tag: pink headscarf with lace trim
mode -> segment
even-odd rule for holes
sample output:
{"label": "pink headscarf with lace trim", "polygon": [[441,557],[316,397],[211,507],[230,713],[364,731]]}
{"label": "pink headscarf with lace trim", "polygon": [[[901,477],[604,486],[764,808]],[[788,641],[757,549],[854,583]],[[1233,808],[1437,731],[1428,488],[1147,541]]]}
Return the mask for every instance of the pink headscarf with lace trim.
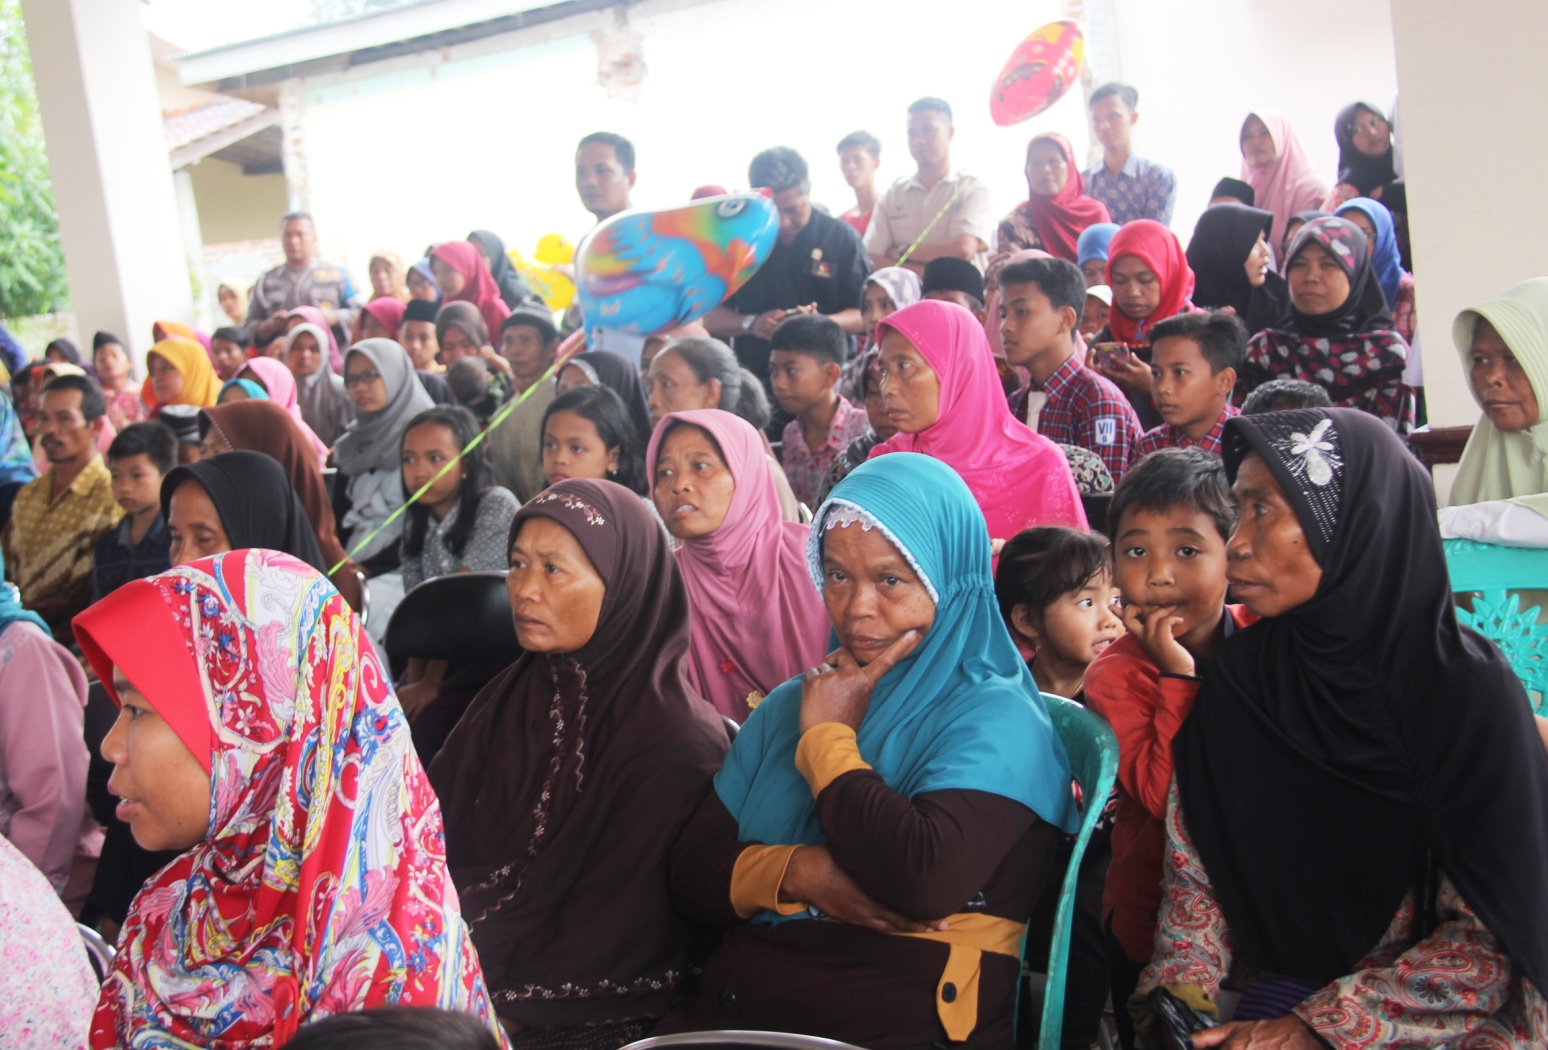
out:
{"label": "pink headscarf with lace trim", "polygon": [[646,454],[651,477],[665,432],[678,423],[700,427],[714,439],[735,482],[735,491],[722,525],[707,536],[684,540],[676,555],[690,598],[690,646],[686,663],[690,684],[722,713],[741,723],[751,714],[750,695],[760,699],[778,685],[824,660],[831,622],[807,566],[808,525],[783,521],[770,463],[759,432],[733,413],[711,409],[669,413],[656,427]]}
{"label": "pink headscarf with lace trim", "polygon": [[1065,454],[1057,445],[1032,431],[1011,414],[982,325],[964,308],[944,301],[926,300],[889,315],[878,324],[878,345],[888,328],[903,336],[919,351],[939,379],[938,417],[934,424],[914,434],[900,433],[872,450],[870,458],[904,450],[932,456],[952,467],[968,485],[985,516],[991,540],[1006,540],[1035,525],[1064,525],[1085,530],[1088,524]]}

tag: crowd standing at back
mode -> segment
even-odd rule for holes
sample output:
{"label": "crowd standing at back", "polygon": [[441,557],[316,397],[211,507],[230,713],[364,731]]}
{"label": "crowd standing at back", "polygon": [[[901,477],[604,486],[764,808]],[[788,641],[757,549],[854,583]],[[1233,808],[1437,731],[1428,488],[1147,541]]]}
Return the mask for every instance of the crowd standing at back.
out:
{"label": "crowd standing at back", "polygon": [[[1107,83],[1088,95],[1097,160],[1084,168],[1064,135],[1033,134],[1024,153],[1025,200],[1000,213],[983,180],[952,165],[952,106],[925,96],[905,113],[912,173],[878,189],[882,138],[858,129],[835,147],[853,202],[814,203],[807,158],[776,144],[750,158],[747,184],[773,201],[779,228],[763,266],[701,319],[647,336],[548,306],[489,229],[406,256],[374,249],[366,287],[319,257],[313,217],[294,211],[280,225],[284,260],[242,294],[223,284],[215,334],[158,320],[141,378],[118,336],[96,333],[89,362],[65,339],[30,364],[0,329],[9,386],[0,406],[0,915],[0,1043],[23,1025],[64,1045],[363,1046],[390,1029],[407,1045],[613,1050],[650,1033],[764,1028],[897,1048],[1010,1047],[1022,991],[1022,945],[1044,939],[1082,809],[1100,813],[1074,889],[1064,1045],[1089,1046],[1110,1003],[1121,1046],[1159,1046],[1162,1026],[1192,1016],[1200,1047],[1545,1046],[1548,1035],[1548,733],[1500,652],[1457,619],[1441,536],[1547,547],[1548,277],[1528,280],[1458,316],[1453,337],[1481,409],[1445,512],[1403,440],[1425,421],[1409,225],[1393,108],[1356,101],[1336,115],[1337,172],[1319,172],[1283,113],[1256,108],[1238,126],[1239,178],[1222,178],[1185,244],[1169,226],[1179,198],[1172,169],[1135,151],[1139,92]],[[575,191],[600,226],[634,207],[635,144],[597,131],[576,146]],[[1057,697],[1088,706],[1114,730],[1119,762],[1112,798],[1077,796]],[[478,624],[446,593],[460,580],[502,591],[510,612]],[[118,956],[93,980],[70,916],[116,937]],[[397,650],[426,607],[455,643],[435,656]],[[454,644],[489,626],[512,629],[501,661]]]}

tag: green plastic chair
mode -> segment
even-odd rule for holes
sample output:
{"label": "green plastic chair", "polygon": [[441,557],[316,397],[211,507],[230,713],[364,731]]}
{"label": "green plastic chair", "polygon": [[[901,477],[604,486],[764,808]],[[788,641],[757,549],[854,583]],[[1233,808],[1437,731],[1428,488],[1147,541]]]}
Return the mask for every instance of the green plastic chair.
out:
{"label": "green plastic chair", "polygon": [[1082,859],[1098,821],[1116,782],[1119,754],[1118,742],[1108,723],[1095,712],[1071,700],[1048,694],[1041,695],[1066,751],[1075,781],[1081,789],[1083,804],[1082,819],[1058,900],[1047,967],[1038,1045],[1045,1050],[1057,1050],[1061,1041],[1067,968],[1076,891]]}
{"label": "green plastic chair", "polygon": [[1494,641],[1525,686],[1537,714],[1548,716],[1548,624],[1539,624],[1540,607],[1520,608],[1520,595],[1513,591],[1525,589],[1548,590],[1548,549],[1517,548],[1457,539],[1444,540],[1446,562],[1454,592],[1477,592],[1471,609],[1457,608],[1458,620]]}

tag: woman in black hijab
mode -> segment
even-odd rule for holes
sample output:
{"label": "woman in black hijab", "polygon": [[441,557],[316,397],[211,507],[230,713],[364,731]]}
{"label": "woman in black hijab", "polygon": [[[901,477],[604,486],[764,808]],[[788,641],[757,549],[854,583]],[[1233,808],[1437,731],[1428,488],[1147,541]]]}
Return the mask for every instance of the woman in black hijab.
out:
{"label": "woman in black hijab", "polygon": [[1523,687],[1493,643],[1458,623],[1443,554],[1430,478],[1388,427],[1358,411],[1327,408],[1238,417],[1226,423],[1224,458],[1241,514],[1227,549],[1234,593],[1262,620],[1228,638],[1205,674],[1193,711],[1174,741],[1176,791],[1168,815],[1168,847],[1157,955],[1141,983],[1142,993],[1162,984],[1200,1007],[1211,1004],[1227,970],[1244,976],[1247,987],[1235,1019],[1259,1025],[1230,1031],[1245,1046],[1377,1045],[1491,1047],[1548,1045],[1548,1007],[1540,992],[1548,978],[1548,761]]}
{"label": "woman in black hijab", "polygon": [[489,230],[475,230],[466,239],[477,246],[488,261],[493,276],[499,288],[501,298],[507,306],[513,309],[519,305],[534,298],[533,293],[517,272],[506,253],[502,240]]}
{"label": "woman in black hijab", "polygon": [[571,479],[550,487],[525,504],[511,523],[508,589],[524,654],[476,697],[429,769],[444,817],[447,858],[492,1000],[516,1047],[612,1050],[642,1036],[678,999],[698,945],[697,929],[672,910],[669,889],[670,852],[679,832],[705,797],[728,749],[728,737],[715,708],[688,688],[684,665],[689,643],[689,596],[663,530],[637,494],[609,481]]}
{"label": "woman in black hijab", "polygon": [[316,534],[283,466],[264,453],[241,450],[227,452],[176,468],[163,479],[160,504],[172,538],[172,563],[176,565],[221,552],[251,548],[275,549],[291,555],[326,574],[330,568],[322,556]]}
{"label": "woman in black hijab", "polygon": [[1247,328],[1249,334],[1280,325],[1288,318],[1290,307],[1288,287],[1283,277],[1274,271],[1270,237],[1274,218],[1271,212],[1234,203],[1213,204],[1201,214],[1186,253],[1195,277],[1193,304],[1209,309],[1230,308]]}
{"label": "woman in black hijab", "polygon": [[1406,188],[1397,170],[1393,128],[1385,113],[1378,107],[1368,102],[1354,102],[1341,109],[1335,120],[1335,136],[1339,149],[1337,182],[1329,198],[1330,210],[1335,210],[1350,199],[1364,197],[1379,200],[1391,214],[1404,268],[1412,270],[1406,219]]}
{"label": "woman in black hijab", "polygon": [[1372,268],[1366,237],[1355,224],[1341,217],[1325,216],[1306,223],[1291,243],[1285,271],[1290,297],[1289,315],[1283,323],[1260,331],[1249,341],[1238,390],[1246,394],[1272,378],[1307,380],[1324,388],[1335,406],[1358,408],[1380,417],[1401,434],[1409,433],[1415,421],[1415,392],[1402,382],[1410,348],[1396,331],[1379,281]]}

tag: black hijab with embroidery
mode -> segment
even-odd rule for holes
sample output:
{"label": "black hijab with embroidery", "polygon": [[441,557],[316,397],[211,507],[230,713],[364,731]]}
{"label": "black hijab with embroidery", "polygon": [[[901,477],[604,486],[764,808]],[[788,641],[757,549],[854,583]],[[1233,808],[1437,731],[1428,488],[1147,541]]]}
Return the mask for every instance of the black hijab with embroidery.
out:
{"label": "black hijab with embroidery", "polygon": [[475,697],[428,771],[442,806],[448,863],[495,1008],[503,1017],[534,1026],[577,1026],[664,1015],[681,990],[697,933],[671,906],[667,874],[670,848],[704,797],[728,749],[728,736],[714,708],[690,689],[683,669],[690,638],[688,593],[664,531],[637,494],[609,481],[571,479],[551,486],[523,506],[511,523],[512,544],[528,520],[543,517],[569,530],[606,586],[594,634],[582,648],[566,654],[524,653]]}
{"label": "black hijab with embroidery", "polygon": [[1251,970],[1322,986],[1351,972],[1376,946],[1432,857],[1511,958],[1540,990],[1548,979],[1548,762],[1524,688],[1494,645],[1457,621],[1429,477],[1380,419],[1356,410],[1320,408],[1240,417],[1227,422],[1223,453],[1233,480],[1247,454],[1260,455],[1294,509],[1323,576],[1311,601],[1233,634],[1210,667],[1192,713],[1173,743],[1176,777],[1183,813],[1238,951]]}

